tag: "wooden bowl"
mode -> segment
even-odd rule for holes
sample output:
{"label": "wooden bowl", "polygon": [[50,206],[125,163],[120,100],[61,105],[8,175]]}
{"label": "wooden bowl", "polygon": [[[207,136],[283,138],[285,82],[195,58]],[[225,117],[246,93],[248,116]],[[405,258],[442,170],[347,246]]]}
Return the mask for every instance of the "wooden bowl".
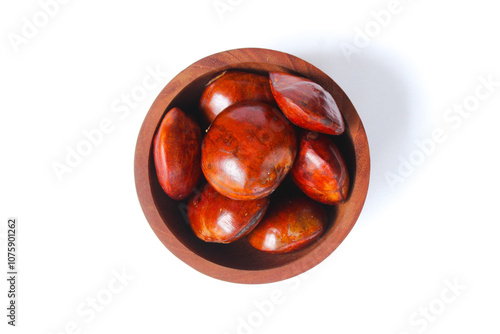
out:
{"label": "wooden bowl", "polygon": [[[204,58],[191,65],[173,78],[161,92],[152,105],[142,125],[138,138],[135,154],[135,182],[140,203],[148,222],[162,243],[177,257],[198,271],[215,278],[235,283],[266,283],[278,281],[301,274],[321,262],[335,250],[351,230],[361,212],[368,190],[370,167],[370,159],[367,138],[363,125],[351,101],[336,83],[324,73],[309,63],[292,55],[272,50],[252,48],[246,48],[222,52]],[[173,107],[177,107],[198,117],[198,102],[204,87],[216,74],[227,69],[237,69],[264,74],[269,71],[282,71],[306,77],[318,83],[333,95],[344,117],[346,128],[344,133],[336,139],[346,161],[351,178],[350,194],[347,201],[340,205],[328,207],[329,224],[323,236],[308,248],[288,254],[268,254],[252,248],[245,239],[228,244],[207,243],[197,238],[191,230],[186,219],[186,202],[177,202],[169,198],[163,191],[156,177],[152,151],[152,144],[154,135],[164,114]]]}

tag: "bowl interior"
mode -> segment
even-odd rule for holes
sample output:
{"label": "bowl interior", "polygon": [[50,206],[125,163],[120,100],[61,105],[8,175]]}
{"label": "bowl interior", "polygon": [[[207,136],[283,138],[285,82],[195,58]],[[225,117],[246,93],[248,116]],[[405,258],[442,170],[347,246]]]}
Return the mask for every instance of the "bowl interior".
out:
{"label": "bowl interior", "polygon": [[[221,244],[204,242],[196,237],[190,228],[186,213],[187,207],[187,200],[177,202],[168,197],[161,188],[156,175],[152,150],[150,154],[149,171],[151,177],[150,182],[156,207],[159,213],[168,227],[188,249],[208,260],[223,266],[239,269],[254,270],[277,267],[293,261],[314,249],[314,244],[306,249],[288,254],[268,254],[257,250],[250,246],[244,238],[229,244]],[[215,71],[199,77],[182,90],[167,107],[165,112],[176,106],[195,117],[199,123],[202,123],[198,108],[198,102],[205,86],[219,71]],[[338,145],[346,160],[350,176],[355,177],[356,169],[354,158],[354,149],[352,141],[348,135],[348,129],[342,136],[331,136]],[[329,218],[327,231],[336,223],[335,206],[326,206]],[[247,68],[249,67],[240,66],[233,69],[263,74],[268,72]],[[282,194],[278,191],[272,196],[272,201],[279,201]],[[282,68],[276,68],[276,70],[290,72],[289,70]],[[267,63],[263,67],[270,68]],[[255,68],[259,64],[253,64]],[[201,188],[202,182],[197,189]]]}
{"label": "bowl interior", "polygon": [[[259,283],[280,280],[302,272],[322,261],[341,243],[354,224],[361,210],[367,191],[369,167],[368,147],[363,127],[352,104],[343,91],[325,74],[303,60],[290,56],[293,62],[274,61],[233,61],[220,64],[206,64],[205,59],[192,65],[171,81],[156,100],[147,116],[140,133],[136,153],[136,183],[141,204],[150,224],[162,242],[176,255],[196,269],[214,277],[236,282]],[[164,114],[174,107],[178,107],[198,120],[204,131],[206,127],[201,118],[198,108],[199,99],[206,84],[217,74],[227,69],[233,69],[267,75],[268,71],[282,71],[306,77],[320,84],[333,95],[344,117],[346,129],[343,135],[331,137],[339,147],[345,159],[351,180],[350,195],[345,203],[334,206],[325,206],[328,213],[328,226],[322,237],[312,245],[302,250],[286,254],[270,254],[259,251],[250,246],[244,238],[229,244],[207,243],[197,238],[190,228],[187,218],[187,201],[174,201],[165,194],[160,185],[156,176],[152,150],[152,140]],[[282,194],[279,187],[271,196],[271,201],[280,201]],[[276,274],[272,277],[265,276],[265,272],[271,270]],[[247,272],[242,276],[230,276],[239,271]],[[263,276],[248,276],[248,272],[258,273]],[[204,179],[196,189],[201,189]],[[179,80],[186,82],[179,87]],[[148,185],[140,184],[147,179]],[[226,268],[230,275],[223,274]],[[281,267],[286,272],[279,272]]]}

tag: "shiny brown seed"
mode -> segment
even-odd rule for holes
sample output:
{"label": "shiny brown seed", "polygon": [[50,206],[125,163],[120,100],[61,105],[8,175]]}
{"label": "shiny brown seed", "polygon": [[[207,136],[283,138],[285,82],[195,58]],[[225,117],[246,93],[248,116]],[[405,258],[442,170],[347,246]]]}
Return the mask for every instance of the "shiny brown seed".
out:
{"label": "shiny brown seed", "polygon": [[202,148],[202,170],[207,180],[218,192],[227,197],[239,200],[248,200],[266,197],[275,190],[291,168],[296,154],[296,140],[294,128],[279,111],[264,103],[258,102],[244,102],[226,108],[214,121],[210,127],[203,141]]}
{"label": "shiny brown seed", "polygon": [[187,212],[191,227],[198,238],[208,242],[227,243],[232,242],[246,235],[260,222],[266,211],[269,203],[269,199],[265,198],[247,201],[234,200],[223,196],[216,191],[210,184],[206,184],[202,189],[200,193],[195,194],[189,201]]}
{"label": "shiny brown seed", "polygon": [[155,136],[153,146],[154,162],[159,183],[163,189],[172,199],[179,200],[183,199],[189,196],[199,181],[201,176],[201,169],[200,165],[201,153],[201,130],[198,124],[188,116],[180,108],[173,108],[165,115]]}
{"label": "shiny brown seed", "polygon": [[226,108],[239,102],[252,101],[258,101],[273,104],[274,100],[269,83],[269,80],[267,76],[238,71],[226,71],[213,78],[204,90],[200,100],[200,108],[205,118],[211,123],[219,113]]}
{"label": "shiny brown seed", "polygon": [[308,79],[290,74],[278,72],[270,72],[270,78],[271,88],[275,99],[280,108],[290,121],[296,125],[305,129],[328,134],[338,135],[343,133],[345,125],[339,109],[331,94],[318,84]]}
{"label": "shiny brown seed", "polygon": [[303,131],[299,137],[299,146],[297,156],[293,167],[290,173],[292,178],[298,187],[307,195],[313,199],[320,202],[331,205],[340,203],[346,200],[348,195],[350,179],[344,159],[340,151],[329,137],[315,132]]}
{"label": "shiny brown seed", "polygon": [[327,221],[327,216],[323,207],[318,203],[302,195],[302,196],[287,200],[272,203],[271,206],[259,225],[248,235],[248,242],[255,248],[262,251],[270,253],[286,253],[304,248],[316,241],[323,234]]}

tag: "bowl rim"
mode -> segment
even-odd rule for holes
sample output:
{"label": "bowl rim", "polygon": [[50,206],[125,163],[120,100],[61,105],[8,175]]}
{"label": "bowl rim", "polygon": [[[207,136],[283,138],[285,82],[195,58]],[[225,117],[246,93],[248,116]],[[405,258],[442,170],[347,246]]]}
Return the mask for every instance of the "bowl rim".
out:
{"label": "bowl rim", "polygon": [[[161,91],[146,114],[137,139],[134,160],[134,172],[137,195],[146,219],[156,235],[170,252],[197,271],[214,278],[233,283],[268,283],[280,281],[300,274],[314,267],[328,257],[348,235],[360,215],[367,195],[370,175],[370,157],[367,136],[359,115],[343,90],[326,74],[311,64],[295,56],[280,51],[258,48],[242,48],[224,51],[207,56],[193,63],[174,77]],[[151,146],[157,127],[171,102],[180,92],[194,80],[215,70],[222,71],[227,69],[248,67],[252,63],[265,63],[280,67],[302,75],[318,83],[331,93],[342,93],[341,110],[354,147],[356,174],[349,199],[346,203],[339,205],[337,215],[341,215],[343,224],[334,224],[328,233],[318,240],[319,245],[313,250],[291,262],[278,267],[259,270],[253,270],[230,268],[210,261],[190,250],[176,237],[164,222],[156,207],[150,183],[149,169]]]}

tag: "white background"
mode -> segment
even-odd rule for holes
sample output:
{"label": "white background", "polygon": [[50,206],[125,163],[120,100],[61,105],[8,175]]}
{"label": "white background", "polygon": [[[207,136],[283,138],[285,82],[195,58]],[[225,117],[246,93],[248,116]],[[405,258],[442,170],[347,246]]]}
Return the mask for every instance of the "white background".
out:
{"label": "white background", "polygon": [[[45,23],[41,4],[34,0],[1,3],[0,7],[1,43],[0,81],[1,211],[1,253],[6,254],[5,225],[10,215],[19,218],[19,267],[18,328],[6,326],[7,284],[1,279],[1,333],[79,333],[412,333],[499,333],[500,295],[499,158],[500,54],[498,10],[493,0],[458,1],[403,0],[381,26],[372,14],[393,8],[389,0],[365,1],[304,1],[222,0],[227,10],[218,14],[213,0],[185,1],[119,1],[73,0],[49,9],[53,12]],[[198,273],[171,254],[153,234],[138,203],[133,179],[133,157],[139,128],[153,100],[172,77],[198,59],[217,52],[240,47],[262,47],[287,52],[309,61],[332,77],[350,96],[366,127],[371,149],[372,171],[369,194],[363,212],[349,236],[333,254],[312,271],[296,279],[265,285],[242,285],[223,282]],[[107,118],[113,127],[83,160],[58,180],[52,164],[64,163],[69,149],[75,149],[85,139],[84,132],[94,130]],[[139,89],[150,68],[163,72],[157,85],[124,110],[123,97]],[[427,142],[436,130],[445,133],[443,142],[428,146],[423,154],[418,143]],[[465,104],[471,111],[463,117],[448,109]],[[481,78],[497,83],[489,91],[481,83]],[[355,53],[347,57],[340,46],[355,48]],[[101,301],[95,312],[89,304],[94,297]],[[113,277],[123,271],[126,277],[124,284]],[[386,176],[400,175],[391,186]],[[41,26],[30,32],[27,21]],[[401,161],[411,161],[417,166],[410,168]],[[6,267],[6,255],[1,255],[2,268]],[[370,34],[363,40],[360,31]]]}

